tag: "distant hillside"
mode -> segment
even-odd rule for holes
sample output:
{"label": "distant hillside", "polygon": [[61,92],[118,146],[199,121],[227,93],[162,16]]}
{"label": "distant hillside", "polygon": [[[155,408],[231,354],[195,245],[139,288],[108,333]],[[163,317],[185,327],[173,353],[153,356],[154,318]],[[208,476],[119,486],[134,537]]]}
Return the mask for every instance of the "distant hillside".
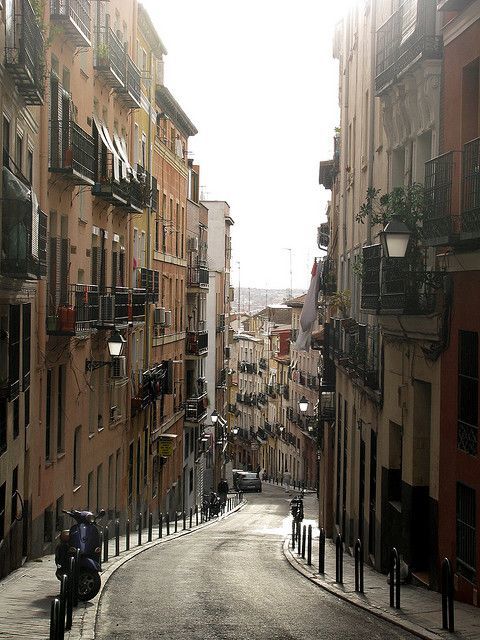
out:
{"label": "distant hillside", "polygon": [[[290,298],[290,294],[289,289],[272,289],[246,288],[240,287],[240,311],[247,313],[255,313],[263,309],[268,305],[275,304],[280,304]],[[235,314],[238,310],[238,288],[234,290],[235,299],[231,307],[231,311]],[[292,289],[292,297],[296,297],[306,292],[304,290],[296,289]]]}

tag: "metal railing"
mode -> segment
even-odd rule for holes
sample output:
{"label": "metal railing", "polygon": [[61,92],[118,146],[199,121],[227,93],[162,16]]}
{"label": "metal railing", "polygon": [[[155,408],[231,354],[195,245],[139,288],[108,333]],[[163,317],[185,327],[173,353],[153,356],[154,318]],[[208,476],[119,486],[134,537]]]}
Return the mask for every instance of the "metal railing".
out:
{"label": "metal railing", "polygon": [[207,414],[207,404],[208,398],[207,393],[203,393],[196,397],[191,397],[187,398],[186,402],[185,411],[185,420],[192,422],[199,422],[205,418]]}
{"label": "metal railing", "polygon": [[480,137],[464,145],[463,154],[462,187],[462,200],[461,229],[462,237],[477,238],[480,236]]}
{"label": "metal railing", "polygon": [[208,352],[208,331],[187,331],[186,338],[186,355],[202,355]]}
{"label": "metal railing", "polygon": [[208,288],[209,284],[209,271],[207,267],[200,266],[196,267],[188,267],[188,275],[187,286],[192,287]]}
{"label": "metal railing", "polygon": [[112,88],[121,90],[125,88],[126,74],[126,68],[125,51],[123,45],[110,27],[99,27],[96,31],[96,43],[94,55],[94,68],[108,79]]}
{"label": "metal railing", "polygon": [[381,245],[377,244],[364,247],[362,251],[363,269],[361,285],[361,308],[367,310],[377,310],[379,305],[380,293],[380,280],[379,276],[381,260]]}
{"label": "metal railing", "polygon": [[50,161],[49,172],[67,174],[75,184],[94,185],[95,169],[94,144],[93,137],[86,133],[78,124],[71,120],[67,122],[50,120]]}
{"label": "metal railing", "polygon": [[119,88],[118,92],[125,105],[130,108],[139,108],[141,104],[141,73],[139,69],[127,53],[125,53],[125,82],[124,87]]}
{"label": "metal railing", "polygon": [[66,295],[59,305],[53,308],[47,308],[47,333],[51,335],[79,335],[91,331],[95,326],[98,321],[99,305],[98,285],[72,284],[67,286]]}
{"label": "metal railing", "polygon": [[429,59],[441,59],[443,52],[442,38],[435,36],[436,0],[418,0],[414,2],[406,0],[377,31],[376,44],[376,56],[375,87],[378,96],[404,71],[418,58]]}
{"label": "metal railing", "polygon": [[92,195],[99,197],[116,206],[123,208],[126,206],[129,199],[129,193],[130,183],[120,180],[119,173],[119,167],[115,168],[114,163],[118,161],[113,157],[113,153],[107,149],[103,148],[100,158],[96,162],[96,168],[95,183],[92,187]]}
{"label": "metal railing", "polygon": [[141,288],[140,288],[134,288],[131,292],[131,300],[129,318],[133,322],[143,322],[145,319],[146,290]]}
{"label": "metal railing", "polygon": [[7,10],[6,19],[5,44],[5,66],[15,80],[18,89],[26,104],[33,105],[42,105],[44,101],[45,61],[45,42],[35,13],[29,0],[13,0],[12,6]]}
{"label": "metal railing", "polygon": [[88,0],[50,0],[50,16],[52,20],[60,23],[68,36],[68,39],[73,42],[76,46],[91,46],[91,33],[90,29],[91,11],[91,2]]}
{"label": "metal railing", "polygon": [[459,152],[450,151],[425,163],[425,194],[429,205],[424,214],[422,229],[423,237],[426,243],[434,245],[448,242],[452,236],[457,230],[454,223],[454,200],[458,200],[458,196],[461,156]]}

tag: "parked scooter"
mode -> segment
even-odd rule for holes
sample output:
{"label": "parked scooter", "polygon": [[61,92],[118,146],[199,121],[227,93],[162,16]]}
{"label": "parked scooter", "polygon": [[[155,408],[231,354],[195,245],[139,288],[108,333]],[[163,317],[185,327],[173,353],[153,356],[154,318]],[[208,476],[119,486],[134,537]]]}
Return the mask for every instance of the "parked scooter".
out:
{"label": "parked scooter", "polygon": [[301,494],[294,497],[290,502],[290,508],[293,519],[296,522],[302,522],[304,518],[303,491]]}
{"label": "parked scooter", "polygon": [[68,530],[63,530],[60,536],[60,542],[55,552],[55,559],[57,566],[56,577],[60,580],[62,575],[67,573],[68,569],[69,558],[79,550],[78,583],[78,600],[83,601],[91,600],[99,591],[101,584],[100,574],[101,568],[101,538],[99,530],[96,524],[96,520],[104,516],[106,511],[102,510],[95,516],[92,512],[73,510],[63,510],[64,513],[72,517],[77,522]]}

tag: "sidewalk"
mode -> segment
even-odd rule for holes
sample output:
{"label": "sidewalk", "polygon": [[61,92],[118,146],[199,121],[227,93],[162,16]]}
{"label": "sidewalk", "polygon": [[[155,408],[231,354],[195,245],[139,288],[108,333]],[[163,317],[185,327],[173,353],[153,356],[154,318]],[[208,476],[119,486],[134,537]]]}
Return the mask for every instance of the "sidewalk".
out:
{"label": "sidewalk", "polygon": [[386,576],[374,570],[370,566],[364,565],[364,594],[357,594],[354,590],[354,557],[344,551],[343,585],[335,584],[335,544],[327,538],[325,548],[325,575],[318,574],[319,531],[317,527],[317,505],[316,496],[306,495],[304,501],[305,519],[301,526],[311,524],[313,537],[312,550],[312,566],[307,566],[307,560],[298,555],[297,548],[292,552],[291,545],[291,536],[284,541],[284,555],[292,566],[315,584],[337,596],[422,638],[429,640],[437,640],[441,638],[457,638],[463,640],[480,640],[480,609],[463,603],[455,602],[455,634],[442,629],[442,611],[440,594],[425,588],[408,585],[401,585],[400,611],[389,607],[390,588]]}
{"label": "sidewalk", "polygon": [[[0,639],[19,640],[47,640],[49,636],[49,623],[51,602],[59,593],[59,582],[56,578],[54,555],[48,555],[34,561],[30,561],[0,581]],[[120,536],[120,555],[115,558],[115,538],[109,540],[109,561],[102,563],[102,586],[100,592],[92,601],[81,603],[73,611],[73,622],[71,631],[64,632],[67,640],[92,640],[94,636],[94,629],[99,601],[102,591],[110,576],[122,565],[146,549],[160,545],[210,526],[241,508],[244,503],[242,502],[224,515],[195,526],[195,515],[193,516],[192,529],[189,529],[189,516],[186,521],[186,527],[183,531],[183,520],[179,518],[177,534],[174,533],[174,523],[170,522],[170,535],[166,537],[166,525],[163,525],[162,538],[158,538],[158,525],[153,526],[152,542],[147,542],[148,529],[144,529],[142,535],[142,545],[138,546],[138,532],[132,531],[130,537],[130,550],[126,551],[126,536]]]}

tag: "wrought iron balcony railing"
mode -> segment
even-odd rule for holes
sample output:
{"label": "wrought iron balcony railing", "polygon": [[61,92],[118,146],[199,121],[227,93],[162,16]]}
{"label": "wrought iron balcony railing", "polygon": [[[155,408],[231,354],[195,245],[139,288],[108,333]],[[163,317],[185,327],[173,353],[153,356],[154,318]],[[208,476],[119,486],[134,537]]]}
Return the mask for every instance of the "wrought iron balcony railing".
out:
{"label": "wrought iron balcony railing", "polygon": [[8,157],[3,159],[8,163],[3,168],[3,197],[0,204],[1,226],[1,248],[0,269],[2,274],[17,279],[36,279],[46,275],[47,225],[47,217],[38,207],[33,208],[31,186],[28,181]]}
{"label": "wrought iron balcony railing", "polygon": [[224,331],[226,326],[225,321],[226,323],[226,318],[225,314],[218,314],[217,321],[217,332],[222,332]]}
{"label": "wrought iron balcony railing", "polygon": [[125,209],[129,200],[129,195],[130,183],[120,179],[119,174],[119,167],[114,165],[117,161],[112,152],[103,147],[100,158],[96,162],[96,169],[95,182],[92,188],[92,195],[99,197],[116,206]]}
{"label": "wrought iron balcony railing", "polygon": [[60,304],[53,308],[47,306],[47,334],[52,335],[64,335],[78,336],[92,331],[97,325],[99,318],[99,294],[97,285],[72,284],[67,286],[66,290],[60,297]]}
{"label": "wrought iron balcony railing", "polygon": [[207,414],[207,409],[208,397],[206,392],[202,394],[194,397],[190,397],[186,400],[185,415],[185,420],[189,422],[193,422],[197,423],[201,421],[206,418]]}
{"label": "wrought iron balcony railing", "polygon": [[441,286],[442,282],[441,273],[432,273],[419,272],[411,269],[406,258],[382,258],[382,271],[379,313],[389,314],[419,315],[434,313],[437,299],[436,292]]}
{"label": "wrought iron balcony railing", "polygon": [[127,53],[125,53],[125,63],[125,74],[124,72],[125,81],[123,86],[118,86],[117,91],[118,94],[125,106],[132,109],[141,107],[141,72]]}
{"label": "wrought iron balcony railing", "polygon": [[337,289],[337,275],[335,262],[331,258],[327,258],[322,261],[321,289],[324,296],[328,296],[334,294]]}
{"label": "wrought iron balcony railing", "polygon": [[44,101],[45,61],[45,42],[36,15],[29,0],[14,0],[6,4],[5,27],[5,66],[14,79],[19,92],[23,97],[27,105],[42,105]]}
{"label": "wrought iron balcony railing", "polygon": [[94,67],[109,83],[113,89],[123,91],[125,86],[126,78],[126,63],[124,46],[110,27],[100,27],[95,31],[96,43],[94,55]]}
{"label": "wrought iron balcony railing", "polygon": [[361,287],[361,308],[365,310],[377,311],[379,306],[380,296],[380,282],[379,275],[381,260],[381,244],[368,246],[363,248],[362,253],[362,259],[363,267]]}
{"label": "wrought iron balcony railing", "polygon": [[147,293],[145,288],[135,288],[131,290],[131,295],[129,309],[129,321],[135,323],[140,323],[145,321],[146,301],[146,297]]}
{"label": "wrought iron balcony railing", "polygon": [[330,235],[329,226],[329,222],[324,222],[326,223],[321,223],[317,230],[317,244],[320,249],[328,249],[329,244],[330,240],[329,233]]}
{"label": "wrought iron balcony railing", "polygon": [[476,239],[480,238],[480,137],[464,145],[463,154],[462,179],[462,202],[461,223],[460,240]]}
{"label": "wrought iron balcony railing", "polygon": [[206,355],[208,352],[208,332],[204,330],[199,331],[187,331],[186,338],[186,354],[195,356]]}
{"label": "wrought iron balcony railing", "polygon": [[61,174],[69,178],[74,184],[94,186],[95,156],[93,137],[86,133],[79,125],[72,121],[65,122],[61,121],[50,121],[50,159],[49,172]]}
{"label": "wrought iron balcony railing", "polygon": [[159,271],[146,268],[140,268],[138,274],[138,286],[146,290],[147,298],[150,302],[156,302],[158,301],[160,285],[160,273]]}
{"label": "wrought iron balcony railing", "polygon": [[131,213],[142,213],[147,203],[146,185],[144,181],[144,176],[140,176],[140,179],[136,179],[131,176],[130,181],[124,184],[125,192],[127,196],[127,203],[121,208]]}
{"label": "wrought iron balcony railing", "polygon": [[375,86],[377,95],[381,95],[404,72],[418,60],[441,59],[443,51],[442,38],[435,35],[436,12],[436,0],[405,0],[393,14],[377,31],[376,44],[376,71]]}
{"label": "wrought iron balcony railing", "polygon": [[199,288],[208,289],[209,285],[209,269],[205,266],[199,266],[195,267],[188,267],[188,275],[187,286],[193,288]]}
{"label": "wrought iron balcony railing", "polygon": [[90,0],[50,0],[50,17],[53,22],[60,25],[68,39],[73,44],[78,47],[91,47],[91,33],[90,29],[91,11],[91,4]]}
{"label": "wrought iron balcony railing", "polygon": [[112,329],[126,327],[129,322],[129,290],[125,287],[106,287],[99,292],[99,313],[98,320],[96,324],[96,328],[101,329]]}

